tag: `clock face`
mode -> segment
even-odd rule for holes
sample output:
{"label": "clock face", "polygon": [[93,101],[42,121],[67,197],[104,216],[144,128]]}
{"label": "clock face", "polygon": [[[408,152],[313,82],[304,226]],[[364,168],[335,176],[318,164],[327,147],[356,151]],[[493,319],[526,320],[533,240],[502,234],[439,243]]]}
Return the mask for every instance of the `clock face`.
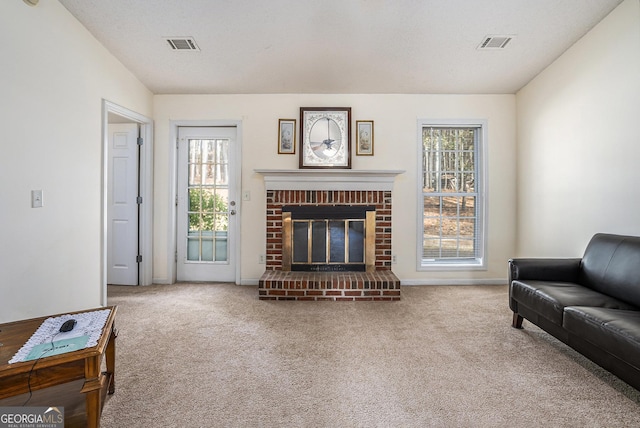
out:
{"label": "clock face", "polygon": [[341,152],[342,136],[340,129],[336,121],[328,117],[316,120],[311,127],[309,135],[309,145],[311,150],[314,155],[321,159],[329,159],[334,157]]}
{"label": "clock face", "polygon": [[349,143],[349,131],[350,109],[341,110],[301,108],[301,143],[302,147],[301,154],[301,167],[338,168],[350,168]]}

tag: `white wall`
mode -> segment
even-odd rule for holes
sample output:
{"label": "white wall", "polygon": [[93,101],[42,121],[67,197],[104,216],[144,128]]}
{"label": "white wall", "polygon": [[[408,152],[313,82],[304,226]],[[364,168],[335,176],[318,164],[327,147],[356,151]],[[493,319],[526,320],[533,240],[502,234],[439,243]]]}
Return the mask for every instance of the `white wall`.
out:
{"label": "white wall", "polygon": [[640,235],[640,186],[640,135],[638,128],[640,117],[640,0],[626,0],[598,25],[517,94],[517,110],[518,116],[517,253],[521,256],[580,256],[592,234],[603,232]]}
{"label": "white wall", "polygon": [[[2,131],[0,161],[0,316],[1,322],[99,306],[101,297],[100,281],[101,241],[101,103],[103,98],[147,116],[152,116],[152,95],[122,64],[117,61],[56,1],[41,1],[37,7],[30,7],[18,0],[2,0],[0,4],[0,37],[3,41],[0,75],[0,122]],[[44,208],[30,208],[31,189],[43,189]]]}
{"label": "white wall", "polygon": [[[257,262],[265,247],[264,188],[262,177],[252,171],[257,168],[297,168],[298,156],[276,154],[277,118],[297,118],[301,106],[351,106],[354,119],[375,119],[375,157],[353,157],[354,169],[403,169],[407,172],[397,178],[394,196],[393,250],[399,260],[393,271],[406,283],[487,282],[506,278],[505,263],[515,249],[515,95],[292,95],[154,96],[56,1],[43,1],[36,7],[29,7],[19,0],[0,1],[0,33],[4,43],[0,71],[0,121],[3,131],[0,160],[0,267],[0,322],[99,306],[101,297],[101,103],[103,98],[156,120],[154,171],[154,281],[169,282],[168,265],[173,249],[168,246],[170,194],[170,120],[241,120],[243,135],[243,189],[251,191],[252,200],[244,203],[242,218],[242,283],[256,282],[265,268]],[[416,121],[421,118],[452,118],[487,119],[489,128],[489,269],[485,271],[455,272],[416,272]],[[43,189],[44,208],[30,208],[30,190]]]}
{"label": "white wall", "polygon": [[[262,176],[254,173],[254,169],[298,169],[298,155],[277,155],[277,127],[279,118],[299,118],[299,108],[321,106],[352,107],[352,120],[375,120],[374,157],[352,156],[352,169],[398,169],[407,171],[396,179],[393,196],[393,251],[398,261],[392,270],[405,283],[464,283],[506,281],[506,261],[515,252],[515,95],[337,95],[289,94],[285,95],[159,95],[154,97],[155,142],[154,163],[154,282],[171,282],[168,254],[174,254],[169,244],[173,178],[170,152],[175,149],[175,143],[170,142],[170,121],[191,120],[233,120],[242,122],[242,190],[251,191],[251,200],[243,203],[241,215],[241,283],[256,283],[266,266],[258,263],[259,255],[265,253],[265,190]],[[418,118],[439,119],[488,119],[489,192],[488,271],[457,271],[417,272],[416,264],[417,124]]]}

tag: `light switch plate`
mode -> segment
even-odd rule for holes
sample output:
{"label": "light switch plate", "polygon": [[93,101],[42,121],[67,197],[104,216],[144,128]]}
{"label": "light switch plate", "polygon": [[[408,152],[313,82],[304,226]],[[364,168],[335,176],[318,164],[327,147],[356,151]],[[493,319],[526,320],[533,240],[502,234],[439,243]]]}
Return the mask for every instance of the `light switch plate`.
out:
{"label": "light switch plate", "polygon": [[32,208],[36,208],[44,206],[43,205],[43,191],[41,190],[32,190],[31,193],[31,202]]}

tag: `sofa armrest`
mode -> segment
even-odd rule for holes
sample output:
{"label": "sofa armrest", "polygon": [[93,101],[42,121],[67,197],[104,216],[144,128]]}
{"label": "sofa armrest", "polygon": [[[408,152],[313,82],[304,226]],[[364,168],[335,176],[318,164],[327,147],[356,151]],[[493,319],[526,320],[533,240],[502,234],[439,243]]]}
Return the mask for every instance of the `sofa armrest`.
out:
{"label": "sofa armrest", "polygon": [[509,285],[514,280],[540,280],[545,281],[578,282],[580,267],[582,258],[520,258],[518,259],[511,259],[508,261],[509,267]]}

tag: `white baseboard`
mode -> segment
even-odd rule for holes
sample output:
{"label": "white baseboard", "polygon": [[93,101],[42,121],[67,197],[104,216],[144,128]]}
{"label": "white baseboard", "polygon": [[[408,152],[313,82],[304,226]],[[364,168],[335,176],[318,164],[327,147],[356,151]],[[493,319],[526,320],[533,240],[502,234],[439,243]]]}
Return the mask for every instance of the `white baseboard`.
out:
{"label": "white baseboard", "polygon": [[413,279],[405,280],[401,279],[401,286],[410,286],[433,285],[505,285],[509,282],[507,278],[499,278],[495,279],[459,279],[435,280]]}
{"label": "white baseboard", "polygon": [[[500,278],[496,279],[459,279],[437,280],[412,279],[408,280],[401,279],[401,286],[411,286],[434,285],[506,285],[508,282],[507,278]],[[259,285],[259,279],[242,279],[239,285],[247,285],[252,286]]]}
{"label": "white baseboard", "polygon": [[170,285],[174,283],[166,278],[153,278],[153,284],[164,285]]}

